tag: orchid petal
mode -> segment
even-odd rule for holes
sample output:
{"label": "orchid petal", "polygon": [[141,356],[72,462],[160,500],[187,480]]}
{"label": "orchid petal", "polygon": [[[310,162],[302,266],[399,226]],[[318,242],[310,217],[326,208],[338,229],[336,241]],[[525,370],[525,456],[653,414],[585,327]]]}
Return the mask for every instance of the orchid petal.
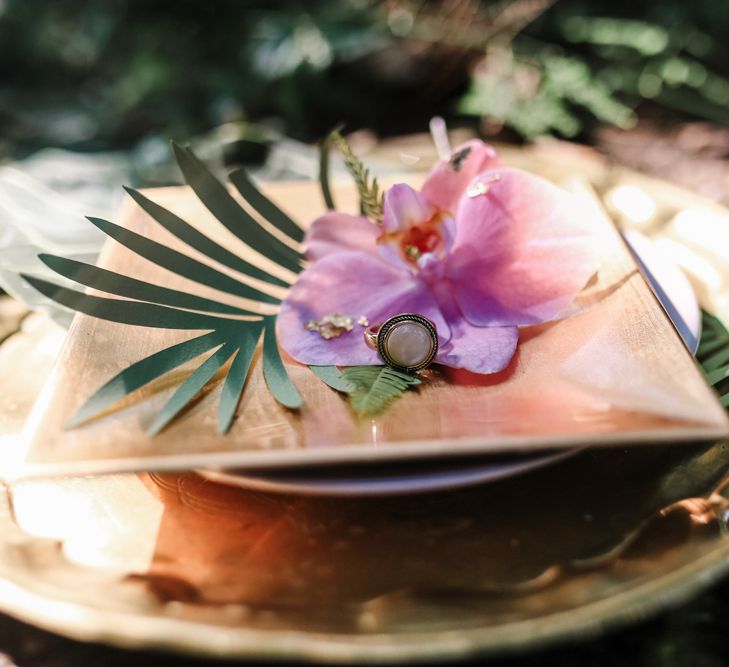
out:
{"label": "orchid petal", "polygon": [[598,268],[595,239],[586,225],[586,216],[575,198],[542,178],[514,169],[501,169],[480,175],[473,183],[483,183],[482,194],[462,197],[457,214],[457,232],[448,266],[452,292],[465,318],[476,326],[528,325],[550,320],[568,305]]}
{"label": "orchid petal", "polygon": [[455,240],[457,229],[456,221],[451,216],[443,219],[441,230],[442,230],[443,241],[445,254],[449,254],[453,246]]}
{"label": "orchid petal", "polygon": [[414,225],[430,219],[435,213],[435,209],[425,200],[421,194],[408,185],[400,183],[392,186],[386,191],[384,199],[383,227],[386,232],[396,232],[405,231]]}
{"label": "orchid petal", "polygon": [[[434,295],[437,293],[436,287],[438,282],[444,280],[446,273],[446,266],[440,257],[432,253],[426,253],[419,258],[416,264],[419,276],[428,283]],[[444,308],[442,302],[438,301],[445,316],[449,320],[448,309]]]}
{"label": "orchid petal", "polygon": [[478,140],[471,140],[455,148],[448,158],[439,161],[430,172],[421,190],[422,195],[432,204],[441,210],[453,212],[457,210],[458,202],[475,176],[484,171],[500,166],[500,161],[496,152],[492,147]]}
{"label": "orchid petal", "polygon": [[312,260],[317,260],[330,254],[344,251],[361,250],[377,253],[376,240],[381,233],[381,228],[363,216],[356,216],[335,212],[330,212],[321,216],[314,221],[306,234],[304,241],[307,257]]}
{"label": "orchid petal", "polygon": [[405,261],[401,254],[399,243],[397,239],[393,240],[381,237],[377,247],[381,258],[389,264],[397,269],[411,273],[416,273],[417,265]]}
{"label": "orchid petal", "polygon": [[[393,316],[405,312],[417,313],[431,320],[437,327],[440,344],[446,344],[450,336],[450,330],[426,284],[411,273],[396,268],[374,255],[363,252],[343,252],[325,257],[302,272],[282,305],[278,318],[278,334],[282,347],[297,361],[311,365],[367,365],[383,363],[377,353],[366,345],[363,334],[365,329],[356,322],[360,316],[365,316],[370,324],[381,323]],[[334,338],[324,339],[319,332],[306,329],[307,322],[337,313],[352,316],[355,328]]]}
{"label": "orchid petal", "polygon": [[441,346],[436,356],[436,362],[454,368],[461,368],[473,372],[484,374],[499,372],[508,366],[516,350],[519,336],[519,330],[517,326],[497,327],[474,327],[462,318],[450,322],[451,328],[451,339],[446,345]]}

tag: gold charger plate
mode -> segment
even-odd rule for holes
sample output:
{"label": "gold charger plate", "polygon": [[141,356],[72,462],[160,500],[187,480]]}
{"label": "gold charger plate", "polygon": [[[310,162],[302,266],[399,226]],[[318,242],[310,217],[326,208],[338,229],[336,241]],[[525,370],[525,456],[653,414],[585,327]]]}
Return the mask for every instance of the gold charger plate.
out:
{"label": "gold charger plate", "polygon": [[551,468],[488,486],[423,496],[354,500],[299,497],[253,492],[212,484],[194,475],[146,474],[19,482],[12,486],[0,513],[0,608],[20,618],[74,638],[230,658],[291,658],[338,662],[431,660],[520,651],[566,639],[593,636],[614,626],[635,621],[668,604],[680,602],[728,569],[729,549],[723,516],[729,504],[722,493],[729,449],[718,447],[653,447],[591,451]]}
{"label": "gold charger plate", "polygon": [[[413,661],[518,651],[566,639],[591,636],[681,600],[713,581],[729,565],[729,541],[726,537],[724,479],[729,463],[729,449],[721,446],[594,451],[551,469],[478,489],[419,497],[365,500],[311,499],[241,491],[207,483],[193,475],[129,475],[22,482],[11,486],[0,507],[0,608],[22,619],[78,639],[104,641],[128,647],[152,647],[211,656],[301,658],[347,662],[356,660]],[[5,402],[6,423],[17,424],[60,338],[54,329],[48,339],[36,317],[26,331],[0,348],[3,374],[22,390],[12,410]],[[35,358],[26,376],[13,372],[31,350],[45,350],[46,359]]]}

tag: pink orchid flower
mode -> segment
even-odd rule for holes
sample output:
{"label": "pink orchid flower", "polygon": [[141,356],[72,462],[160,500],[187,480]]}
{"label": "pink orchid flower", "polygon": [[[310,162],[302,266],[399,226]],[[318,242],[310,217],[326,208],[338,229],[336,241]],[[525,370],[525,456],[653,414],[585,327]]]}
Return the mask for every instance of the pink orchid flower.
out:
{"label": "pink orchid flower", "polygon": [[294,359],[304,364],[349,366],[382,364],[377,352],[367,346],[360,326],[328,340],[306,327],[308,322],[339,313],[377,323],[404,312],[418,313],[435,324],[440,344],[435,363],[479,373],[494,373],[507,367],[516,350],[520,326],[539,324],[559,317],[597,269],[595,244],[574,197],[541,178],[517,169],[502,167],[494,150],[478,140],[462,145],[433,168],[420,192],[403,183],[392,187],[385,193],[383,222],[381,226],[364,217],[331,212],[315,220],[306,236],[306,248],[312,262],[291,288],[277,318],[280,344]]}

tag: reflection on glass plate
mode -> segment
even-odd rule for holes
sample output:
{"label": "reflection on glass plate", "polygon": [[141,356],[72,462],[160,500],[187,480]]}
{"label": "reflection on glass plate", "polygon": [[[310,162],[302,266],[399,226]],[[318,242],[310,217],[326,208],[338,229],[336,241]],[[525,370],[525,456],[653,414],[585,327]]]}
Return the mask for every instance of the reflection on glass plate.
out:
{"label": "reflection on glass plate", "polygon": [[[516,457],[497,462],[473,462],[447,468],[440,462],[418,467],[378,468],[376,473],[366,469],[343,474],[341,467],[328,472],[283,474],[279,472],[265,473],[248,473],[226,470],[199,470],[199,474],[211,481],[259,491],[318,496],[363,496],[396,495],[440,491],[487,483],[517,475],[546,466],[574,455],[579,449]],[[701,314],[696,297],[687,279],[669,258],[662,255],[648,238],[635,232],[624,235],[644,274],[688,348],[695,354],[698,344],[701,326]]]}
{"label": "reflection on glass plate", "polygon": [[389,468],[357,477],[344,476],[340,469],[328,475],[324,474],[304,477],[299,475],[287,476],[279,472],[268,475],[238,473],[234,471],[200,470],[199,474],[211,481],[254,490],[303,495],[338,496],[370,496],[421,493],[452,489],[490,482],[521,474],[562,460],[576,454],[579,449],[570,449],[533,456],[520,457],[506,462],[494,463],[472,463],[447,469],[439,462],[415,469],[408,467]]}

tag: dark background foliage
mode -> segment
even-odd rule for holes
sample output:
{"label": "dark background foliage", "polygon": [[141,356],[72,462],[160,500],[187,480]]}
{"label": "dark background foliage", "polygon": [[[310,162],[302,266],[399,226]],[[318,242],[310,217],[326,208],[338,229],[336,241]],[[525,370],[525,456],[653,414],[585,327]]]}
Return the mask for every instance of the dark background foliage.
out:
{"label": "dark background foliage", "polygon": [[127,148],[150,136],[185,138],[227,122],[237,123],[241,136],[261,137],[259,122],[302,140],[314,140],[342,120],[351,129],[366,127],[387,135],[422,129],[433,114],[479,125],[484,132],[518,138],[551,134],[589,140],[598,125],[632,126],[639,116],[706,119],[724,125],[729,119],[729,54],[724,35],[729,34],[729,4],[713,0],[637,0],[626,4],[600,0],[515,0],[508,2],[385,0],[216,1],[182,0],[3,0],[0,4],[0,157],[19,157],[47,145],[87,150]]}

